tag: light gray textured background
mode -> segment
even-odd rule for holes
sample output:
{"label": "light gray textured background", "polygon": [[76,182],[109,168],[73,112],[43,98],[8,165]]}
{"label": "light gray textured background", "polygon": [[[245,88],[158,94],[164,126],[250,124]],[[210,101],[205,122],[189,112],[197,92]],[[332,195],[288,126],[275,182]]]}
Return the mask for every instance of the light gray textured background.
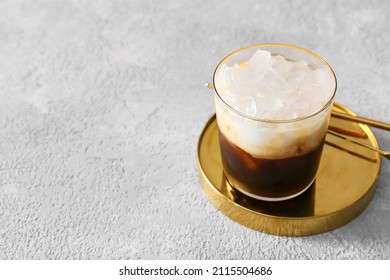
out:
{"label": "light gray textured background", "polygon": [[[298,238],[278,237],[250,230],[230,220],[211,205],[199,186],[196,164],[196,145],[203,125],[214,112],[212,94],[202,85],[211,79],[214,68],[221,58],[235,49],[255,43],[280,42],[295,44],[316,52],[329,62],[337,74],[339,87],[336,100],[363,116],[390,122],[390,1],[384,1],[147,1],[27,1],[1,0],[0,5],[0,258],[5,259],[390,259],[390,163],[384,160],[373,201],[359,217],[343,227],[324,234]],[[390,149],[389,133],[374,129],[381,147]]]}

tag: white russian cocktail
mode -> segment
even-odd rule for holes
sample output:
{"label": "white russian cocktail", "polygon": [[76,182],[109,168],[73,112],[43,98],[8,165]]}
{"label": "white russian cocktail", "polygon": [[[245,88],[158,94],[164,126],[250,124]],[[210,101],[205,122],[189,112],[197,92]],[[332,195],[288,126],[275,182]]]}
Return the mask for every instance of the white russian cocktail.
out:
{"label": "white russian cocktail", "polygon": [[236,51],[224,59],[218,66],[214,74],[215,101],[222,160],[225,174],[230,184],[239,191],[254,198],[275,201],[288,199],[296,196],[305,191],[314,181],[319,164],[336,88],[336,78],[331,68],[318,56],[306,50],[294,46],[277,44],[266,44],[252,46]]}

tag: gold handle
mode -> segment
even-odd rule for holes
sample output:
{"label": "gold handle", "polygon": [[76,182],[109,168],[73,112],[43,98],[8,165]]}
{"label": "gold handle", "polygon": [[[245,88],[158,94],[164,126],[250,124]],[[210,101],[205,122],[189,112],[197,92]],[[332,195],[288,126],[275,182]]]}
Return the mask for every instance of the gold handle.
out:
{"label": "gold handle", "polygon": [[206,83],[205,86],[210,89],[214,89],[214,85],[210,83]]}

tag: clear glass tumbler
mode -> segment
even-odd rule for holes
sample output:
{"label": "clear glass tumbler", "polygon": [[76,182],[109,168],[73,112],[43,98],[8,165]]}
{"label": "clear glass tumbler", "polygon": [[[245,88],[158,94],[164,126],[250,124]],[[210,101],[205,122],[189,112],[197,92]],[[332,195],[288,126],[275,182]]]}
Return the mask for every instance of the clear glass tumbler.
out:
{"label": "clear glass tumbler", "polygon": [[[225,57],[218,65],[213,75],[214,95],[222,160],[225,176],[232,187],[244,194],[256,199],[271,201],[279,201],[289,199],[297,196],[309,188],[314,181],[320,161],[337,85],[335,74],[329,65],[317,55],[309,51],[299,47],[283,44],[259,44],[240,49]],[[319,74],[317,82],[315,74],[311,75],[311,84],[326,82],[327,97],[315,111],[307,114],[296,114],[300,117],[278,118],[263,118],[249,112],[253,104],[246,104],[246,97],[238,102],[231,102],[231,95],[223,93],[226,89],[226,81],[221,78],[222,69],[233,66],[245,68],[257,50],[264,50],[270,53],[272,57],[281,56],[287,61],[294,62],[305,61],[307,67]],[[271,111],[278,107],[278,111],[290,110],[289,106],[284,107],[283,103],[274,101],[257,107],[256,110],[266,110]],[[241,81],[235,84],[235,90],[245,92],[248,83],[252,78],[253,72],[245,76],[236,77]],[[298,100],[304,108],[312,100]],[[274,90],[274,94],[285,94]],[[320,87],[319,90],[315,94],[322,94]],[[292,78],[303,78],[292,75]],[[265,98],[261,95],[258,99]],[[267,76],[263,76],[266,81]],[[263,70],[259,69],[259,73]]]}

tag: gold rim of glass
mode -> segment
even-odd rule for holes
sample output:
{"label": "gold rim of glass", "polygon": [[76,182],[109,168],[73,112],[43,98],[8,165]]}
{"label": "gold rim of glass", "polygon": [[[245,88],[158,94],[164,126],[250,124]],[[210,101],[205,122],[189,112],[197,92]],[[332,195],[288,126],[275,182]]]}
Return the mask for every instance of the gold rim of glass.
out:
{"label": "gold rim of glass", "polygon": [[[214,90],[219,99],[230,109],[237,114],[249,119],[256,121],[270,123],[288,123],[295,122],[307,119],[316,115],[323,111],[332,104],[336,93],[337,87],[337,81],[336,76],[333,70],[327,62],[322,58],[318,55],[308,50],[294,45],[278,43],[265,43],[263,44],[257,44],[244,47],[237,50],[231,53],[222,59],[218,64],[213,74],[213,80]],[[332,96],[328,101],[321,109],[314,112],[306,116],[297,118],[281,120],[277,120],[265,119],[258,118],[247,115],[241,112],[230,105],[222,98],[218,92],[217,87],[215,80],[216,74],[221,66],[227,59],[240,52],[245,51],[249,49],[256,48],[260,48],[262,47],[281,47],[293,49],[302,52],[306,53],[315,58],[323,64],[329,70],[332,75],[334,79],[335,84]]]}

